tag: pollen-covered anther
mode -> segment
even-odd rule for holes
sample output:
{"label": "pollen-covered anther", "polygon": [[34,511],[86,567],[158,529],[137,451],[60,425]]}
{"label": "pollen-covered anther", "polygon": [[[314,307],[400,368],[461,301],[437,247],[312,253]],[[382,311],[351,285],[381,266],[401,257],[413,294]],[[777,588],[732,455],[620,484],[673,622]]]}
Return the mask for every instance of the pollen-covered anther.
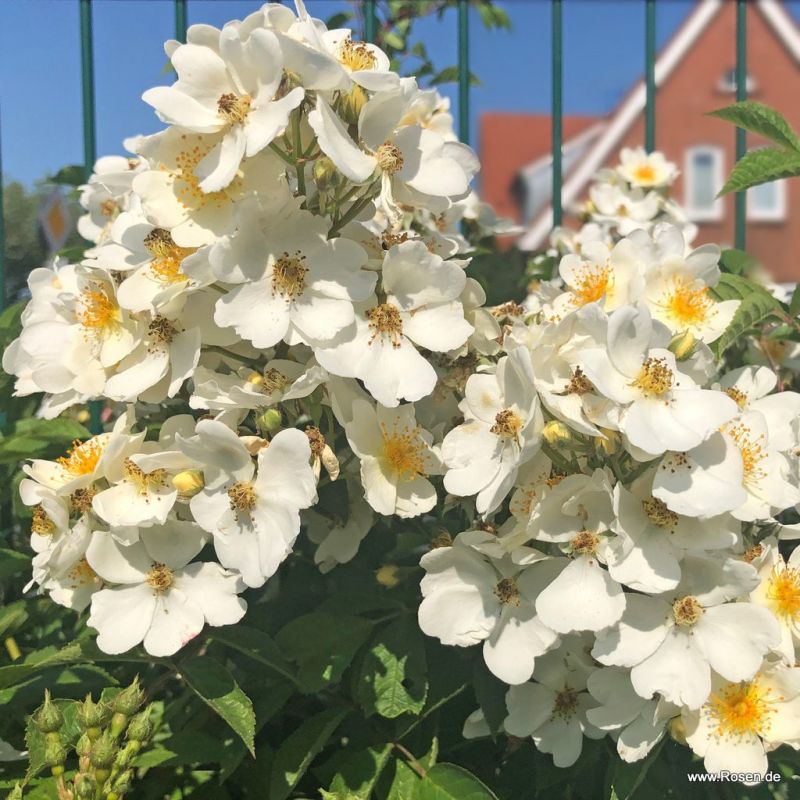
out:
{"label": "pollen-covered anther", "polygon": [[590,555],[594,554],[600,542],[599,536],[587,530],[583,530],[573,537],[570,543],[572,553],[576,555]]}
{"label": "pollen-covered anther", "polygon": [[404,158],[401,150],[395,145],[388,141],[380,145],[375,153],[378,164],[382,171],[391,175],[396,173],[401,170],[404,164]]}
{"label": "pollen-covered anther", "polygon": [[83,514],[89,512],[92,508],[92,502],[93,498],[97,492],[89,488],[78,488],[70,494],[70,506],[72,511],[79,514]]}
{"label": "pollen-covered anther", "polygon": [[769,579],[767,595],[772,608],[777,615],[790,621],[800,620],[800,570],[788,566],[781,569],[774,569]]}
{"label": "pollen-covered anther", "polygon": [[703,608],[697,599],[692,596],[685,596],[678,599],[674,602],[672,607],[673,617],[677,625],[684,627],[690,627],[696,624],[699,620],[703,613]]}
{"label": "pollen-covered anther", "polygon": [[168,284],[184,282],[188,277],[180,273],[181,264],[186,257],[196,252],[196,248],[187,248],[176,245],[170,232],[162,228],[154,228],[144,239],[143,245],[153,257],[148,267],[151,276],[160,283]]}
{"label": "pollen-covered anther", "polygon": [[151,490],[162,488],[166,483],[166,470],[161,468],[156,469],[150,472],[144,472],[131,458],[126,458],[123,464],[126,479],[136,487],[140,495],[144,496],[148,495]]}
{"label": "pollen-covered anther", "polygon": [[305,280],[308,268],[305,264],[306,258],[299,250],[291,256],[287,251],[277,258],[273,269],[271,282],[273,293],[285,296],[288,302],[301,296],[305,290]]}
{"label": "pollen-covered anther", "polygon": [[227,491],[230,503],[231,509],[244,514],[249,515],[255,506],[256,500],[256,495],[253,486],[248,483],[243,483],[239,482],[232,485]]}
{"label": "pollen-covered anther", "polygon": [[578,271],[571,285],[574,305],[583,306],[598,301],[610,292],[613,286],[613,271],[609,265],[596,265],[587,262]]}
{"label": "pollen-covered anther", "polygon": [[120,310],[115,300],[111,295],[108,287],[100,283],[92,283],[83,290],[79,296],[76,315],[79,322],[84,329],[87,335],[101,335],[107,330],[115,328],[119,322],[121,317]]}
{"label": "pollen-covered anther", "polygon": [[655,181],[656,175],[654,167],[645,163],[637,166],[634,171],[634,176],[636,180],[642,183],[651,183]]}
{"label": "pollen-covered anther", "polygon": [[31,532],[43,536],[50,536],[56,532],[56,525],[46,512],[41,504],[37,504],[32,510]]}
{"label": "pollen-covered anther", "polygon": [[577,711],[578,705],[578,696],[577,692],[568,687],[566,687],[557,693],[554,702],[553,713],[553,717],[565,720],[571,719]]}
{"label": "pollen-covered anther", "polygon": [[378,61],[365,42],[354,41],[350,38],[346,38],[341,43],[338,56],[339,61],[353,71],[360,71],[374,68]]}
{"label": "pollen-covered anther", "polygon": [[747,404],[748,396],[742,391],[734,387],[729,387],[723,390],[737,405],[741,411]]}
{"label": "pollen-covered anther", "polygon": [[410,481],[419,476],[426,477],[426,457],[427,445],[421,436],[419,427],[404,427],[399,429],[395,426],[390,432],[384,423],[380,425],[383,440],[382,453],[384,461],[391,471],[401,480]]}
{"label": "pollen-covered anther", "polygon": [[586,376],[580,367],[576,366],[573,371],[572,377],[564,389],[564,394],[574,394],[581,395],[594,392],[595,388],[591,381]]}
{"label": "pollen-covered anther", "polygon": [[313,456],[321,457],[327,443],[325,437],[317,426],[309,426],[304,430],[309,441],[309,445]]}
{"label": "pollen-covered anther", "polygon": [[758,543],[749,548],[744,552],[742,556],[742,560],[748,563],[752,563],[752,562],[763,554],[764,548],[762,544]]}
{"label": "pollen-covered anther", "polygon": [[231,93],[225,93],[220,96],[217,102],[218,113],[230,124],[236,124],[243,123],[251,110],[252,98],[248,95],[241,96]]}
{"label": "pollen-covered anther", "polygon": [[272,393],[282,391],[290,382],[289,378],[274,367],[264,371],[261,383],[262,388],[268,393]]}
{"label": "pollen-covered anther", "polygon": [[366,315],[368,322],[368,326],[372,333],[369,341],[370,345],[377,339],[388,339],[394,349],[401,347],[403,331],[403,325],[399,309],[391,303],[383,303],[367,311]]}
{"label": "pollen-covered anther", "polygon": [[661,528],[672,528],[679,522],[679,516],[675,512],[671,511],[663,501],[655,497],[652,497],[642,500],[642,506],[647,516],[652,523]]}
{"label": "pollen-covered anther", "polygon": [[648,357],[644,361],[638,375],[631,385],[639,389],[647,396],[659,397],[670,391],[675,381],[675,376],[663,357]]}
{"label": "pollen-covered anther", "polygon": [[707,287],[698,282],[685,279],[676,279],[659,303],[668,316],[683,327],[699,324],[707,320],[716,310],[715,303],[709,295]]}
{"label": "pollen-covered anther", "polygon": [[173,322],[160,315],[156,315],[151,321],[148,326],[148,333],[150,337],[155,343],[162,344],[170,344],[178,333],[178,331]]}
{"label": "pollen-covered anther", "polygon": [[739,449],[743,464],[744,477],[745,481],[757,481],[765,476],[764,470],[760,465],[767,455],[765,438],[763,434],[755,434],[745,423],[738,423],[728,428],[726,432],[731,436]]}
{"label": "pollen-covered anther", "polygon": [[516,607],[520,607],[520,593],[515,580],[511,577],[507,577],[500,580],[493,589],[493,593],[500,603],[504,605],[511,605]]}
{"label": "pollen-covered anther", "polygon": [[85,442],[76,439],[72,442],[72,447],[65,456],[57,458],[57,462],[66,473],[72,477],[86,476],[93,473],[103,453],[106,442],[106,437],[95,437]]}
{"label": "pollen-covered anther", "polygon": [[108,198],[110,199],[103,200],[99,205],[99,210],[102,216],[110,219],[116,216],[120,210],[119,204],[115,200]]}
{"label": "pollen-covered anther", "polygon": [[517,439],[520,432],[524,424],[521,416],[511,409],[505,409],[497,413],[495,420],[495,424],[490,428],[490,432],[504,439]]}
{"label": "pollen-covered anther", "polygon": [[748,738],[763,735],[771,725],[771,716],[777,711],[773,706],[774,702],[782,698],[771,697],[772,689],[761,685],[758,676],[752,681],[732,684],[711,695],[705,709],[717,738]]}
{"label": "pollen-covered anther", "polygon": [[163,563],[155,562],[147,573],[146,582],[153,589],[156,594],[163,594],[171,587],[174,581],[174,576],[172,570]]}

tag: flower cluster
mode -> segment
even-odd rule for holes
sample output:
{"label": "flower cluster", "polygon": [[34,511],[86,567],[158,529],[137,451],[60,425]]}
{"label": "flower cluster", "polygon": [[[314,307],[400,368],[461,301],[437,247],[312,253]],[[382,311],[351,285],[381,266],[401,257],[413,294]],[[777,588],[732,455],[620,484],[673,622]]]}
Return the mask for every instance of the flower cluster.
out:
{"label": "flower cluster", "polygon": [[[45,392],[45,417],[99,396],[117,404],[114,425],[55,460],[27,463],[20,494],[33,513],[34,582],[57,602],[88,613],[101,650],[119,654],[141,643],[151,655],[172,655],[208,625],[234,624],[247,610],[242,592],[265,585],[292,552],[302,531],[316,547],[315,560],[323,572],[352,559],[379,517],[414,519],[431,532],[432,546],[422,557],[420,628],[448,646],[482,645],[486,667],[508,686],[506,732],[529,737],[561,767],[575,763],[585,737],[612,736],[624,760],[643,758],[668,729],[706,759],[708,769],[746,765],[765,773],[765,751],[800,742],[800,670],[794,667],[800,632],[800,562],[780,554],[776,515],[800,502],[797,485],[800,395],[776,389],[775,372],[756,364],[723,373],[711,346],[726,330],[740,301],[714,299],[721,251],[712,245],[691,250],[677,211],[662,191],[675,174],[661,156],[632,153],[597,186],[591,202],[608,219],[561,258],[558,279],[541,285],[526,303],[489,308],[479,282],[468,276],[468,228],[490,234],[504,228],[469,191],[478,160],[455,136],[445,101],[392,71],[384,53],[343,30],[328,30],[297,2],[297,14],[277,3],[221,29],[194,25],[185,44],[166,45],[178,80],[143,95],[168,128],[128,143],[136,157],[102,164],[84,191],[84,223],[95,244],[81,263],[34,270],[21,336],[5,351],[3,367],[17,376],[17,394]],[[318,487],[343,482],[348,500],[333,512],[317,500]],[[490,732],[480,710],[464,726],[468,737]]]}

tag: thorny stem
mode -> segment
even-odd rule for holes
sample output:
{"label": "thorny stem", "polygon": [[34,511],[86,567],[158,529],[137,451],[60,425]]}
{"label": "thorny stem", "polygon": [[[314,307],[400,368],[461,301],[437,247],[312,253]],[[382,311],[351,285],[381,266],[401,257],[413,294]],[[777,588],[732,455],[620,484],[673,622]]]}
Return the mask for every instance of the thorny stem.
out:
{"label": "thorny stem", "polygon": [[333,225],[328,236],[329,239],[335,236],[340,230],[344,226],[355,218],[372,200],[376,196],[372,192],[368,194],[355,202],[346,213],[341,216]]}
{"label": "thorny stem", "polygon": [[419,777],[425,779],[427,772],[417,758],[406,748],[398,742],[393,742],[391,745],[404,755],[408,762],[410,767],[416,772]]}

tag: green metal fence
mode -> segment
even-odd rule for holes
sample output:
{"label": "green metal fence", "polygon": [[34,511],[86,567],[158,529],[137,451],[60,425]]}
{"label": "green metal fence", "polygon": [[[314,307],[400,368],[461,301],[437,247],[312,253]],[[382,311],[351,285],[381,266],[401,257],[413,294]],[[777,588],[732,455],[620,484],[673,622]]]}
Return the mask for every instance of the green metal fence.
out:
{"label": "green metal fence", "polygon": [[[562,216],[563,82],[563,0],[549,0],[552,18],[551,44],[552,100],[552,204],[554,225],[561,224]],[[91,172],[96,156],[96,144],[92,15],[92,0],[76,0],[80,7],[81,63],[83,110],[84,166],[87,179]],[[656,147],[656,85],[655,76],[657,9],[656,0],[642,0],[645,7],[644,55],[646,96],[645,119],[645,146],[649,152]],[[457,0],[458,72],[458,125],[460,138],[468,144],[470,137],[469,101],[470,97],[469,38],[470,0]],[[736,100],[746,99],[746,49],[747,37],[746,24],[747,0],[734,0],[736,4]],[[364,39],[375,41],[379,23],[375,0],[360,0],[364,23]],[[745,194],[741,192],[735,196],[735,245],[741,249],[745,246]],[[174,0],[175,39],[186,42],[188,0]],[[0,310],[6,306],[3,215],[0,213]],[[100,402],[91,403],[91,430],[98,433],[102,427],[100,417],[102,406]],[[742,158],[746,151],[745,131],[736,129],[736,159]],[[0,132],[0,208],[2,208],[2,141]]]}

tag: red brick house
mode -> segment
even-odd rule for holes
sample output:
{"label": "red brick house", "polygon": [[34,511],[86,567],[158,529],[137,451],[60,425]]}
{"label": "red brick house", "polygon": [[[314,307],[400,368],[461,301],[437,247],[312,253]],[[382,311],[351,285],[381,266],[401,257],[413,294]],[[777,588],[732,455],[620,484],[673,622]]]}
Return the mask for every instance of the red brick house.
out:
{"label": "red brick house", "polygon": [[[655,69],[657,87],[656,146],[682,170],[672,192],[700,228],[695,244],[714,241],[728,246],[733,240],[734,205],[732,195],[716,201],[715,195],[734,164],[734,128],[705,113],[734,101],[734,79],[736,14],[733,0],[701,0],[658,56]],[[503,215],[515,219],[527,228],[516,242],[524,251],[543,248],[552,225],[550,198],[551,163],[550,118],[544,115],[488,113],[480,121],[480,150],[483,165],[481,195]],[[747,5],[749,97],[779,109],[797,131],[800,127],[800,30],[778,0],[755,0]],[[564,117],[563,202],[565,209],[584,198],[592,176],[600,167],[615,165],[621,147],[643,145],[645,89],[641,80],[612,112],[604,117]],[[747,247],[778,281],[800,281],[800,178],[753,189],[748,194]],[[766,143],[749,134],[747,147],[756,148]]]}

